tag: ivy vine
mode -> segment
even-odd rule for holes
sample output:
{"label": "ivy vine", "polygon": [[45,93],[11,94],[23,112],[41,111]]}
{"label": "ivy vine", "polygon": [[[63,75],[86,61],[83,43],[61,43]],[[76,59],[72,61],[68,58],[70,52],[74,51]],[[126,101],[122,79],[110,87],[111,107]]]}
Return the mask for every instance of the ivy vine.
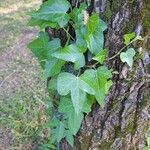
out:
{"label": "ivy vine", "polygon": [[[104,105],[104,99],[113,83],[111,82],[112,75],[112,71],[107,68],[104,64],[106,56],[107,51],[104,47],[104,32],[107,28],[106,23],[100,19],[98,14],[94,12],[90,15],[88,14],[87,9],[88,8],[87,4],[83,3],[78,7],[72,8],[70,4],[67,0],[49,0],[44,2],[39,9],[31,14],[31,19],[29,22],[29,26],[38,26],[41,30],[37,39],[33,40],[28,46],[36,57],[44,70],[44,74],[46,78],[51,78],[48,84],[48,88],[51,93],[58,94],[56,101],[56,106],[54,106],[58,108],[58,111],[53,117],[50,124],[52,131],[51,139],[52,143],[60,142],[64,137],[73,148],[74,140],[74,135],[76,135],[80,127],[83,120],[85,114],[89,113],[91,111],[91,107],[96,100],[101,107],[105,106]],[[66,34],[67,40],[62,44],[61,38],[52,38],[50,41],[48,34],[44,30],[47,26],[56,31],[63,30]],[[133,63],[133,58],[136,52],[131,48],[126,52],[119,53],[120,57],[123,62],[127,62],[131,67]],[[125,36],[125,44],[128,45],[134,37],[135,35],[131,34]],[[74,36],[69,32],[71,27],[75,34]]]}

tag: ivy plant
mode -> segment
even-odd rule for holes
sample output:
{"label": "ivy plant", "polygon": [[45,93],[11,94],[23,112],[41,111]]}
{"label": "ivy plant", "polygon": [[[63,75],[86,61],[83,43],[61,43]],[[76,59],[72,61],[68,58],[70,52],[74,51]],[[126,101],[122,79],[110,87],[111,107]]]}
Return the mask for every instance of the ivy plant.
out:
{"label": "ivy plant", "polygon": [[133,48],[129,48],[126,52],[122,52],[120,55],[120,58],[122,62],[126,62],[131,68],[133,64],[133,58],[135,55],[135,50]]}
{"label": "ivy plant", "polygon": [[[134,59],[134,57],[136,53],[135,48],[134,50],[133,46],[131,46],[132,43],[138,40],[143,41],[144,39],[140,36],[136,36],[135,32],[130,33],[126,34],[123,36],[125,46],[120,50],[118,54],[120,54],[120,58],[123,63],[127,62],[125,63],[127,63],[129,67],[132,67]],[[121,52],[125,49],[127,49],[126,52]]]}
{"label": "ivy plant", "polygon": [[[31,13],[31,18],[28,24],[31,26],[38,26],[40,31],[37,38],[28,44],[29,48],[36,57],[44,71],[44,75],[48,82],[48,89],[50,94],[53,98],[52,119],[45,125],[51,128],[51,142],[42,146],[41,149],[54,149],[54,145],[58,144],[64,138],[73,148],[74,142],[74,136],[76,135],[80,128],[85,115],[91,112],[92,105],[97,102],[101,108],[105,103],[105,98],[109,91],[109,90],[113,83],[111,79],[112,77],[112,71],[105,65],[105,62],[107,51],[104,47],[104,31],[108,28],[105,22],[99,18],[99,14],[95,13],[88,13],[89,4],[81,3],[80,6],[76,6],[72,7],[68,0],[48,0],[42,4],[38,10]],[[128,33],[123,36],[125,46],[116,54],[107,60],[115,59],[114,58],[120,55],[120,60],[132,67],[134,58],[136,52],[131,44],[137,40],[143,40],[142,38],[134,33]],[[50,37],[49,33],[45,32],[45,28],[50,27],[53,32],[58,32],[63,31],[65,33],[64,37],[58,36],[54,36]],[[122,51],[126,50],[126,52]]]}
{"label": "ivy plant", "polygon": [[[50,124],[48,124],[52,131],[51,139],[52,143],[59,143],[64,137],[73,148],[74,138],[80,128],[80,127],[85,115],[91,111],[91,107],[96,101],[102,108],[104,105],[104,100],[112,84],[111,80],[112,76],[111,70],[108,69],[104,64],[107,51],[104,47],[104,31],[108,28],[105,22],[99,18],[99,15],[93,12],[91,15],[88,14],[87,9],[88,5],[83,3],[78,7],[72,8],[70,4],[67,0],[49,0],[44,2],[39,9],[31,14],[31,19],[29,22],[29,26],[38,26],[40,30],[39,35],[36,39],[29,43],[28,46],[37,58],[44,71],[45,78],[50,78],[48,85],[48,89],[51,94],[57,95],[54,100],[55,101],[55,105],[52,118]],[[67,39],[63,45],[60,37],[50,39],[47,32],[43,29],[49,27],[55,31],[62,31],[66,32]],[[128,53],[123,55],[124,61],[128,61],[125,57]],[[74,31],[75,35],[70,34],[70,30]]]}

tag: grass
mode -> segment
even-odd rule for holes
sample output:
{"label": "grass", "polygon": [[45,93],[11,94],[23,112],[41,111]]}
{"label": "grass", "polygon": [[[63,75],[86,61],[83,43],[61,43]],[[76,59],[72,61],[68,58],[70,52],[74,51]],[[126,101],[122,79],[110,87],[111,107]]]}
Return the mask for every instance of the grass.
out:
{"label": "grass", "polygon": [[27,14],[29,12],[38,6],[40,2],[37,0],[6,0],[0,2],[0,22],[1,20],[0,27],[0,51],[1,51],[14,45],[18,38],[21,32],[27,28],[26,24],[28,19]]}
{"label": "grass", "polygon": [[[49,130],[46,126],[47,121],[48,122],[50,114],[49,101],[50,101],[47,97],[44,80],[42,78],[42,73],[38,64],[29,51],[24,47],[31,38],[30,32],[34,29],[28,27],[27,25],[28,18],[27,13],[36,8],[40,5],[40,0],[6,0],[0,2],[0,53],[3,53],[0,56],[0,111],[0,132],[2,135],[0,138],[0,149],[17,150],[27,150],[42,149],[46,150],[46,148],[50,146],[49,141]],[[21,34],[28,38],[20,38]]]}
{"label": "grass", "polygon": [[14,149],[20,150],[26,147],[35,147],[35,148],[43,142],[43,140],[49,138],[48,135],[48,129],[44,126],[49,119],[48,116],[48,110],[50,110],[48,106],[41,101],[41,98],[36,97],[34,99],[30,97],[29,93],[23,93],[21,90],[21,93],[19,92],[14,95],[9,99],[0,105],[0,109],[2,112],[1,116],[0,123],[5,129],[10,129],[12,133],[14,142],[13,143],[10,147]]}

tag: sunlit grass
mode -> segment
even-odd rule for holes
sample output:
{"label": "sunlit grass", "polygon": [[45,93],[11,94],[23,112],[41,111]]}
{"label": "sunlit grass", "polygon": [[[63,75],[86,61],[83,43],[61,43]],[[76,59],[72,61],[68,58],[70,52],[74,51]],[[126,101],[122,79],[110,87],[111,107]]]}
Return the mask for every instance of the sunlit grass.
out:
{"label": "sunlit grass", "polygon": [[[0,121],[1,127],[5,128],[6,129],[11,129],[12,137],[13,135],[14,142],[11,147],[14,149],[16,147],[21,149],[26,145],[35,141],[36,141],[36,146],[37,146],[42,142],[44,134],[44,132],[46,129],[44,126],[46,122],[48,119],[48,115],[46,111],[46,110],[49,106],[44,103],[44,99],[42,103],[41,98],[37,97],[33,99],[32,95],[32,91],[30,94],[26,92],[21,91],[6,100],[5,103],[3,101],[0,106],[1,114]],[[38,140],[38,141],[35,140],[39,139]]]}
{"label": "sunlit grass", "polygon": [[19,36],[22,31],[27,29],[27,27],[26,25],[28,20],[27,13],[38,7],[40,3],[40,1],[30,0],[6,0],[0,2],[0,39],[0,51],[1,51],[14,45],[19,37]]}

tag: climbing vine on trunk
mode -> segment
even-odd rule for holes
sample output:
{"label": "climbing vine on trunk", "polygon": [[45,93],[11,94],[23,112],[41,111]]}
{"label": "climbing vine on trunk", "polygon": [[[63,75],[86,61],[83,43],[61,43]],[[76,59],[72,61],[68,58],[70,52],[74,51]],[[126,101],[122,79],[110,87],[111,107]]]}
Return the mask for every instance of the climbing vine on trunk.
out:
{"label": "climbing vine on trunk", "polygon": [[87,3],[78,3],[78,0],[73,7],[67,0],[49,0],[44,2],[39,9],[31,14],[31,19],[28,24],[31,26],[38,26],[40,30],[38,38],[29,43],[28,46],[39,61],[44,71],[45,78],[48,79],[48,88],[51,95],[54,99],[54,111],[50,126],[52,130],[51,137],[51,142],[55,144],[58,143],[65,138],[68,143],[74,148],[74,136],[76,135],[80,128],[85,115],[91,112],[93,104],[98,103],[99,107],[103,108],[105,104],[105,98],[113,84],[112,79],[112,74],[117,73],[107,66],[105,61],[113,59],[119,55],[122,62],[127,64],[132,69],[134,58],[136,52],[134,49],[133,43],[139,40],[145,40],[140,35],[136,36],[134,32],[124,35],[124,47],[120,49],[120,51],[110,58],[106,58],[108,52],[104,45],[105,42],[104,37],[104,33],[107,29],[107,25],[99,16],[99,14],[93,11],[94,3],[92,0]]}

